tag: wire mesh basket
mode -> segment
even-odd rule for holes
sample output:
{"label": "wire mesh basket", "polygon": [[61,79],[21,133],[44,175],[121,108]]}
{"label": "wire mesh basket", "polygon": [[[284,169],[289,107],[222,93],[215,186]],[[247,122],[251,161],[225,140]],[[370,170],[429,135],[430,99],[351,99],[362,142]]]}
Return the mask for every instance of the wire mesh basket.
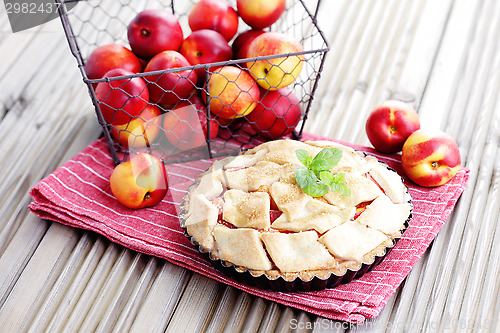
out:
{"label": "wire mesh basket", "polygon": [[[133,70],[119,69],[97,78],[90,75],[87,63],[94,50],[106,45],[131,49],[127,35],[127,26],[143,10],[167,10],[177,18],[185,39],[192,34],[188,20],[190,12],[198,1],[173,0],[169,3],[161,0],[56,0],[60,3],[59,13],[70,48],[77,61],[83,80],[86,84],[111,154],[115,164],[119,164],[131,153],[149,152],[161,158],[165,163],[169,163],[234,154],[268,140],[285,137],[300,138],[307,118],[329,46],[315,19],[321,1],[306,4],[304,0],[288,0],[285,11],[275,23],[264,30],[278,33],[297,42],[302,46],[301,50],[268,55],[239,58],[235,55],[223,61],[193,64],[189,62],[173,67],[163,67],[150,59],[139,59],[140,68]],[[242,21],[238,19],[238,36],[251,28]],[[270,72],[280,70],[283,74],[271,80]],[[264,77],[255,73],[254,66],[264,70]],[[235,37],[226,44],[234,50]],[[237,0],[227,1],[235,9]]]}

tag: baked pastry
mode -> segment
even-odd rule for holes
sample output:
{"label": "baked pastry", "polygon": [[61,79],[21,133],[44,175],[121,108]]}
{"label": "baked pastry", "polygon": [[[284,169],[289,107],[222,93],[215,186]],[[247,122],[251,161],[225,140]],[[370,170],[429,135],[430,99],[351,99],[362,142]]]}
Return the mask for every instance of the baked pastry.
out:
{"label": "baked pastry", "polygon": [[[237,278],[264,288],[299,291],[331,287],[358,277],[378,263],[395,244],[407,227],[412,211],[411,198],[400,176],[375,158],[346,146],[330,141],[314,141],[276,140],[267,142],[233,157],[229,157],[216,162],[196,180],[185,196],[180,216],[181,224],[190,240],[223,271]],[[331,179],[341,180],[348,193],[327,186],[323,194],[313,196],[298,177],[297,169],[304,168],[299,152],[312,158],[324,152],[323,148],[334,149],[341,154],[336,164],[326,164]]]}

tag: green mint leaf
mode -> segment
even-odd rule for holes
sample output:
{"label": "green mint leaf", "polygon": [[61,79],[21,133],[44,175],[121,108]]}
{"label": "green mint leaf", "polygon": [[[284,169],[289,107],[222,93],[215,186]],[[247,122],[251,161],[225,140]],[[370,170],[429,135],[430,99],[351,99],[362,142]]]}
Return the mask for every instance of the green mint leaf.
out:
{"label": "green mint leaf", "polygon": [[335,178],[333,174],[329,171],[321,171],[319,174],[320,177],[319,178],[322,182],[329,186],[331,186],[334,184],[335,180]]}
{"label": "green mint leaf", "polygon": [[339,163],[342,157],[342,151],[337,148],[328,147],[321,150],[314,158],[310,165],[311,169],[322,170],[329,170]]}
{"label": "green mint leaf", "polygon": [[320,197],[326,194],[329,190],[329,186],[325,184],[322,182],[313,182],[313,183],[308,186],[309,187],[304,188],[305,193],[313,197]]}
{"label": "green mint leaf", "polygon": [[350,189],[345,182],[345,173],[332,174],[331,169],[342,159],[342,151],[337,148],[329,147],[322,149],[313,159],[305,149],[297,149],[296,154],[297,158],[303,165],[298,167],[295,171],[295,178],[298,185],[309,195],[313,197],[319,197],[324,195],[331,189],[338,192],[343,195],[350,195]]}
{"label": "green mint leaf", "polygon": [[345,180],[345,174],[341,172],[341,173],[336,174],[333,178],[333,181],[336,183],[343,183]]}
{"label": "green mint leaf", "polygon": [[302,149],[297,149],[295,153],[300,162],[307,167],[308,167],[312,160],[311,155],[310,157],[308,153],[306,150]]}
{"label": "green mint leaf", "polygon": [[328,171],[331,169],[330,165],[331,165],[328,161],[319,159],[312,159],[314,160],[310,163],[309,168],[318,174],[322,171]]}
{"label": "green mint leaf", "polygon": [[344,196],[348,196],[351,194],[351,190],[350,189],[347,185],[346,183],[337,183],[339,184],[335,184],[335,190],[340,193],[340,194]]}
{"label": "green mint leaf", "polygon": [[347,196],[351,195],[351,191],[348,185],[344,182],[345,180],[345,174],[343,173],[338,173],[338,174],[334,176],[333,182],[332,186],[331,184],[332,191],[336,191],[342,195]]}
{"label": "green mint leaf", "polygon": [[299,166],[295,171],[295,176],[297,184],[302,188],[306,188],[310,186],[311,184],[315,183],[317,179],[313,172],[306,167],[304,166]]}
{"label": "green mint leaf", "polygon": [[350,187],[345,183],[341,183],[339,184],[341,191],[339,192],[345,196],[349,196],[351,193]]}

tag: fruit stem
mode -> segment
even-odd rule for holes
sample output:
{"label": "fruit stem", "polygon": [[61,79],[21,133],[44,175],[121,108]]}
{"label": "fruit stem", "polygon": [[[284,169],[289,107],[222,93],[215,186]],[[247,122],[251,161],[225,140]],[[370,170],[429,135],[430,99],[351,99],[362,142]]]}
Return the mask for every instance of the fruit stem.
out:
{"label": "fruit stem", "polygon": [[435,161],[431,163],[432,168],[436,169],[439,165],[436,161]]}

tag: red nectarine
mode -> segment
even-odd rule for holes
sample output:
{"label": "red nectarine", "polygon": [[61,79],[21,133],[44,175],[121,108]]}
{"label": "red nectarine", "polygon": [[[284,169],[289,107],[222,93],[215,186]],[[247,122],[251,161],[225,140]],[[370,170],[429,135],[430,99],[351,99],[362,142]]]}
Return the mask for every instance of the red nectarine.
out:
{"label": "red nectarine", "polygon": [[228,41],[232,40],[238,29],[238,22],[239,18],[237,12],[224,0],[201,0],[194,5],[188,17],[188,22],[191,29],[193,31],[204,29],[210,29],[219,32]]}
{"label": "red nectarine", "polygon": [[[181,99],[185,98],[192,94],[196,87],[197,75],[193,69],[187,69],[164,73],[146,76],[150,93],[150,100],[153,102],[166,105],[173,105]],[[185,57],[176,51],[169,50],[161,52],[153,57],[148,63],[145,69],[146,72],[165,70],[192,66]]]}
{"label": "red nectarine", "polygon": [[183,34],[182,29],[176,17],[166,10],[152,9],[148,9],[140,12],[136,16],[129,24],[127,30],[127,35],[130,46],[133,52],[139,57],[145,59],[149,59],[162,51],[171,50],[178,51],[183,39]]}
{"label": "red nectarine", "polygon": [[388,100],[377,106],[371,113],[366,121],[365,128],[367,135],[374,148],[381,152],[388,153],[394,153],[401,150],[405,141],[409,135],[420,128],[420,122],[419,117],[414,108],[405,102],[394,100]]}
{"label": "red nectarine", "polygon": [[224,66],[214,71],[211,75],[202,93],[204,99],[210,107],[210,111],[219,118],[229,119],[241,117],[247,115],[252,112],[260,98],[260,93],[259,88],[254,79],[245,71],[235,66]]}
{"label": "red nectarine", "polygon": [[[226,61],[231,59],[233,54],[230,46],[221,34],[213,30],[205,29],[192,32],[183,42],[179,52],[188,60],[191,65],[203,64]],[[206,72],[204,68],[199,68],[195,70],[198,78],[198,83],[202,84],[206,78]]]}
{"label": "red nectarine", "polygon": [[233,56],[236,59],[242,59],[247,58],[248,47],[253,39],[260,35],[266,31],[260,30],[250,29],[252,30],[247,30],[237,35],[232,44]]}
{"label": "red nectarine", "polygon": [[[140,77],[130,77],[111,81],[98,83],[95,90],[95,94],[99,102],[99,106],[105,121],[114,125],[120,125],[128,123],[133,117],[137,116],[148,106],[149,94],[145,81]],[[135,74],[126,70],[117,68],[107,72],[104,76],[109,78],[121,76],[130,76]]]}
{"label": "red nectarine", "polygon": [[198,148],[206,144],[206,138],[203,131],[201,121],[199,116],[199,112],[191,103],[184,101],[175,106],[172,110],[168,111],[163,117],[163,130],[165,131],[165,135],[170,144],[177,149],[182,150],[189,150]]}
{"label": "red nectarine", "polygon": [[152,155],[145,153],[137,155],[132,155],[130,160],[122,163],[116,166],[113,171],[110,178],[110,186],[113,194],[121,204],[129,208],[135,209],[153,206],[160,202],[164,197],[167,192],[168,186],[168,182],[164,164],[157,158]]}
{"label": "red nectarine", "polygon": [[86,74],[89,79],[100,79],[109,71],[116,68],[121,68],[133,73],[142,72],[143,67],[136,55],[130,50],[122,45],[114,44],[109,44],[100,46],[93,50],[87,59],[85,65],[85,70]]}
{"label": "red nectarine", "polygon": [[410,179],[421,186],[429,187],[433,187],[441,185],[447,182],[457,173],[460,168],[461,161],[459,149],[455,140],[447,134],[441,131],[430,131],[419,129],[409,136],[402,149],[401,163],[405,172]]}
{"label": "red nectarine", "polygon": [[276,139],[289,134],[294,130],[301,118],[301,110],[300,101],[288,88],[283,88],[278,90],[261,92],[262,98],[254,110],[246,118],[255,131],[265,137],[272,139]]}

